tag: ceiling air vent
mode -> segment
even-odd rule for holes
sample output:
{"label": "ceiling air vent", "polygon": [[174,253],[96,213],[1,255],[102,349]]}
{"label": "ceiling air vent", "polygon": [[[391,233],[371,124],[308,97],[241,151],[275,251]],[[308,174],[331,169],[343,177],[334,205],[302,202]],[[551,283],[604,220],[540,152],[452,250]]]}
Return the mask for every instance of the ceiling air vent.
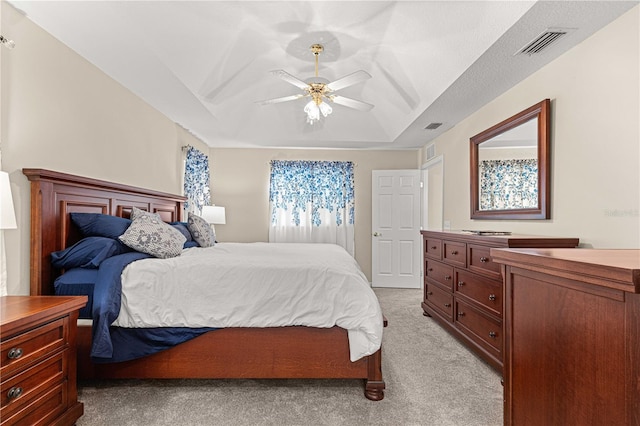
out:
{"label": "ceiling air vent", "polygon": [[539,53],[546,48],[571,31],[571,29],[563,28],[548,28],[541,34],[522,48],[515,53],[515,55],[524,54],[531,56],[531,55]]}
{"label": "ceiling air vent", "polygon": [[441,126],[443,124],[441,123],[431,123],[424,128],[426,130],[434,130]]}

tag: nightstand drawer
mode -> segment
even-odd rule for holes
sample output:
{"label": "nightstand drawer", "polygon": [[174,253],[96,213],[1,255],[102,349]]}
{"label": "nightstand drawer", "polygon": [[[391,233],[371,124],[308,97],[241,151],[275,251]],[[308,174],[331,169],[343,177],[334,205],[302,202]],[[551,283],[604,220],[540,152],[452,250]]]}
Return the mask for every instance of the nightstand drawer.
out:
{"label": "nightstand drawer", "polygon": [[12,377],[3,377],[3,381],[0,385],[0,416],[3,420],[10,417],[24,406],[32,404],[35,399],[39,396],[65,381],[68,369],[65,350],[55,355]]}
{"label": "nightstand drawer", "polygon": [[67,342],[67,318],[62,318],[12,338],[5,340],[0,343],[0,375],[4,378],[28,364],[46,356],[65,346]]}
{"label": "nightstand drawer", "polygon": [[54,386],[43,394],[37,395],[32,401],[32,405],[22,405],[18,410],[13,410],[10,416],[5,415],[3,410],[1,418],[2,421],[1,426],[18,425],[45,425],[50,424],[64,413],[68,404],[68,394],[67,389],[68,383],[65,381]]}

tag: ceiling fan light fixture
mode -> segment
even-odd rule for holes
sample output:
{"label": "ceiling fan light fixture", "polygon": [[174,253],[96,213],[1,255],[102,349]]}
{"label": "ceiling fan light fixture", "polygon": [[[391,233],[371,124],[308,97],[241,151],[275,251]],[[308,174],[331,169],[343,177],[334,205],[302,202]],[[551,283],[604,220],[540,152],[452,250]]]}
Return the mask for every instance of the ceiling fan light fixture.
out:
{"label": "ceiling fan light fixture", "polygon": [[325,102],[323,102],[319,105],[318,106],[320,111],[325,118],[330,114],[331,114],[333,110],[331,106],[327,103]]}
{"label": "ceiling fan light fixture", "polygon": [[307,115],[307,123],[313,125],[315,121],[319,121],[320,117],[320,110],[318,106],[313,100],[311,100],[305,105],[304,110],[304,111]]}
{"label": "ceiling fan light fixture", "polygon": [[303,97],[309,97],[312,99],[307,102],[303,110],[307,115],[306,119],[307,123],[312,124],[320,119],[321,114],[325,118],[332,113],[333,109],[327,101],[362,111],[368,111],[372,109],[373,105],[363,102],[333,94],[339,90],[371,78],[371,75],[364,71],[360,70],[332,82],[318,76],[319,61],[318,56],[325,48],[320,44],[314,44],[309,48],[315,57],[315,76],[306,82],[295,77],[283,70],[276,70],[270,73],[303,90],[303,94],[287,96],[259,102],[264,105],[277,103],[299,99]]}
{"label": "ceiling fan light fixture", "polygon": [[304,111],[307,115],[307,123],[312,125],[316,121],[320,121],[320,113],[325,118],[334,111],[331,106],[325,102],[318,103],[314,100],[310,100],[304,107]]}

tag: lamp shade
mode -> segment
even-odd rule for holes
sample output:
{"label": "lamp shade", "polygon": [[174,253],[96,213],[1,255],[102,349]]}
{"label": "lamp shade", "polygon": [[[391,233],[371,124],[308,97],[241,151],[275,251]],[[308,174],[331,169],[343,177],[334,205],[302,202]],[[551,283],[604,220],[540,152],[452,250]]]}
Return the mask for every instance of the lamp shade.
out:
{"label": "lamp shade", "polygon": [[13,229],[17,228],[10,184],[8,173],[0,171],[0,229]]}
{"label": "lamp shade", "polygon": [[226,224],[225,208],[221,206],[204,206],[202,210],[202,218],[211,224]]}

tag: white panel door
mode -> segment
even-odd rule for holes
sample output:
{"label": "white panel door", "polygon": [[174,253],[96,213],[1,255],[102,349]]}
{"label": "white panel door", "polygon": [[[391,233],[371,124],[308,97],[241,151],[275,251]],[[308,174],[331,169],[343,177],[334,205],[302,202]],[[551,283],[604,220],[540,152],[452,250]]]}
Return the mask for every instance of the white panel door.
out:
{"label": "white panel door", "polygon": [[372,286],[380,287],[421,288],[421,279],[420,275],[421,267],[422,240],[420,232],[421,198],[420,177],[422,173],[418,170],[373,170],[372,175]]}

